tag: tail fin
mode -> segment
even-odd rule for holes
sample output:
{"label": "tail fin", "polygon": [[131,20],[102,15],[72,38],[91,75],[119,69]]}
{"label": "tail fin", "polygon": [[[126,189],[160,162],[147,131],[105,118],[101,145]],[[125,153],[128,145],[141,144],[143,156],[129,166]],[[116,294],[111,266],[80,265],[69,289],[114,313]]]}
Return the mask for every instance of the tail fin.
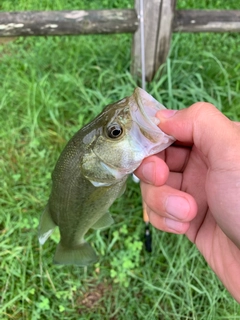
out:
{"label": "tail fin", "polygon": [[90,264],[94,264],[98,259],[96,254],[92,247],[87,243],[85,242],[81,244],[80,244],[73,249],[64,247],[61,243],[58,244],[56,252],[53,260],[55,264],[71,265],[86,266]]}
{"label": "tail fin", "polygon": [[50,214],[48,205],[47,205],[44,211],[40,220],[38,236],[39,242],[42,246],[43,245],[52,233],[56,226],[56,225],[53,221]]}

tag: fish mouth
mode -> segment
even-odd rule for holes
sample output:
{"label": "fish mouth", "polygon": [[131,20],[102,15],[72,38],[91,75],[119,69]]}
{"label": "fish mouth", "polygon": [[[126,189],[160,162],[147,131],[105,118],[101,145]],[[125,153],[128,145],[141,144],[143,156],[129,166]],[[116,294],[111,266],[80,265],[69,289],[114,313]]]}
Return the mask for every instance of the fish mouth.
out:
{"label": "fish mouth", "polygon": [[[141,88],[137,87],[134,91],[133,96],[135,101],[138,108],[132,108],[132,116],[135,121],[141,126],[148,127],[157,127],[160,122],[160,121],[156,116],[157,111],[161,110],[166,108],[162,105],[149,94]],[[134,109],[135,112],[133,112]],[[140,115],[139,113],[140,110]]]}
{"label": "fish mouth", "polygon": [[156,114],[159,110],[166,109],[165,107],[156,100],[149,94],[141,88],[136,88],[134,92],[132,97],[130,110],[133,123],[131,132],[135,147],[141,148],[145,158],[146,157],[159,152],[163,150],[173,143],[175,140],[173,137],[166,134],[158,127],[160,120],[156,116]]}

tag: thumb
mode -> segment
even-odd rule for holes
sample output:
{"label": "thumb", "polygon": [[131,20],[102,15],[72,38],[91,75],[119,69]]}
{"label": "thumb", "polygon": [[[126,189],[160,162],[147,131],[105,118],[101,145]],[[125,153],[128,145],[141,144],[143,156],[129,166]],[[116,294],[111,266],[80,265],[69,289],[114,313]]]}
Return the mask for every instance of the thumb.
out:
{"label": "thumb", "polygon": [[170,110],[159,111],[156,116],[160,119],[159,127],[166,133],[173,136],[179,141],[188,144],[194,145],[206,158],[208,169],[205,185],[206,196],[209,207],[216,221],[225,234],[240,248],[240,237],[239,233],[240,221],[239,203],[240,193],[240,149],[239,145],[240,137],[240,127],[226,117],[212,105],[201,101],[186,109],[174,112]]}
{"label": "thumb", "polygon": [[231,159],[236,156],[235,152],[239,152],[235,146],[239,144],[240,136],[239,127],[222,114],[218,109],[209,103],[199,102],[188,108],[179,111],[171,110],[164,110],[158,111],[156,115],[160,120],[159,127],[167,134],[171,135],[179,141],[188,144],[194,144],[207,158],[215,166],[221,165],[224,156],[226,160]]}

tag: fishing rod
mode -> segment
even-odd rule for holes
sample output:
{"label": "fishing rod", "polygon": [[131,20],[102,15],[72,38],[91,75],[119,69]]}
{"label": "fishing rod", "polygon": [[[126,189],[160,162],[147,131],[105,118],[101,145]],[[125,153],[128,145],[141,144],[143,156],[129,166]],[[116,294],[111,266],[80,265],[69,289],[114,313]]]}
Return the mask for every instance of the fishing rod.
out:
{"label": "fishing rod", "polygon": [[[143,0],[139,0],[139,11],[140,31],[140,45],[141,65],[141,79],[142,89],[145,90],[146,88],[146,82],[145,61],[145,48],[144,27],[144,9]],[[146,205],[142,198],[142,204],[143,220],[145,224],[144,242],[146,251],[148,252],[152,252],[152,239],[149,220],[146,208]],[[134,182],[138,183],[139,179],[133,174],[132,177]]]}

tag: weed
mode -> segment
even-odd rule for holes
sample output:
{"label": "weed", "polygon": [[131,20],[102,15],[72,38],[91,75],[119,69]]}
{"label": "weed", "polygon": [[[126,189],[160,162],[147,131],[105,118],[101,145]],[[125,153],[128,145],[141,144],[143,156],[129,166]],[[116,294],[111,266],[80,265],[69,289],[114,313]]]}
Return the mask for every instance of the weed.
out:
{"label": "weed", "polygon": [[[117,251],[117,254],[113,258],[110,263],[111,266],[110,273],[111,278],[113,278],[115,283],[119,283],[128,288],[130,284],[130,273],[135,271],[139,267],[142,247],[143,243],[138,239],[136,234],[130,235],[125,224],[120,229],[113,232],[113,238],[112,243],[116,243],[120,241],[122,242],[122,237],[123,239],[124,245],[122,249]],[[110,246],[111,248],[111,243]]]}
{"label": "weed", "polygon": [[[0,318],[4,320],[11,319],[113,319],[165,319],[193,319],[202,320],[239,319],[240,307],[223,287],[194,246],[183,236],[168,234],[152,229],[153,251],[151,255],[142,248],[141,237],[144,231],[139,186],[129,181],[126,193],[114,203],[111,209],[116,223],[107,230],[89,234],[88,239],[98,252],[100,259],[99,264],[85,268],[52,265],[52,259],[60,236],[57,229],[44,247],[44,256],[37,240],[37,224],[49,195],[52,171],[59,154],[70,137],[82,126],[93,119],[105,105],[131,94],[136,84],[129,73],[131,56],[131,35],[94,35],[74,37],[22,37],[0,44],[0,137],[1,141],[0,158],[0,244]],[[174,34],[169,58],[162,70],[147,87],[147,91],[167,107],[177,109],[184,108],[199,100],[212,102],[231,119],[240,121],[240,65],[239,60],[240,34],[201,34]],[[70,0],[44,1],[32,0],[1,0],[0,10],[8,11],[29,10],[60,10],[122,8],[133,7],[133,1],[123,0],[106,1]],[[176,2],[179,8],[238,9],[238,1],[180,0]]]}

